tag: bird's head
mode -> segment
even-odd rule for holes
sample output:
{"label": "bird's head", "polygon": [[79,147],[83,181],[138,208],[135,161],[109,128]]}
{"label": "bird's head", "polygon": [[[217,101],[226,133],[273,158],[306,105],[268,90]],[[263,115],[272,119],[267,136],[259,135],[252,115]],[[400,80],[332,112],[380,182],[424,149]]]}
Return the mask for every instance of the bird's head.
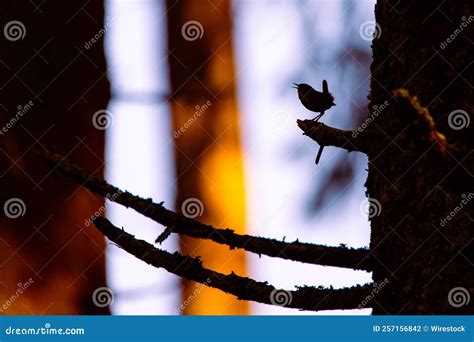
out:
{"label": "bird's head", "polygon": [[299,83],[293,83],[294,86],[292,87],[298,90],[302,90],[305,93],[309,91],[315,90],[309,85],[304,83],[297,84]]}

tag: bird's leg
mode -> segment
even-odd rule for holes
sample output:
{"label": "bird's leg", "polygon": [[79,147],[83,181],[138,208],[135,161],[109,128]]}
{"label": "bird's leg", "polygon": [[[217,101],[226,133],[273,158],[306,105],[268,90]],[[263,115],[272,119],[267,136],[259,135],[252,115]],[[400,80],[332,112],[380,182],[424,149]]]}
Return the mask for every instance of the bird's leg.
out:
{"label": "bird's leg", "polygon": [[324,115],[324,111],[323,111],[319,113],[321,114],[312,119],[312,121],[317,122],[318,122],[319,119]]}

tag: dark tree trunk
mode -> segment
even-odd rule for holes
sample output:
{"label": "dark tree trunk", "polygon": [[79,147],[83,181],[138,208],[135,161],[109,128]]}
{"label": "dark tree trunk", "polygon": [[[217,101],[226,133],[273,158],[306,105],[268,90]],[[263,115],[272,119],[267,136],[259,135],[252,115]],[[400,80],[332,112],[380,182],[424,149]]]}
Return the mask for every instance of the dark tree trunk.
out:
{"label": "dark tree trunk", "polygon": [[[380,37],[373,42],[373,56],[370,107],[380,106],[387,100],[389,104],[368,128],[377,134],[379,150],[369,154],[369,176],[367,182],[367,191],[375,210],[371,223],[372,227],[371,250],[377,261],[374,277],[376,284],[388,279],[388,285],[381,290],[373,304],[375,314],[465,314],[473,312],[473,300],[467,301],[474,291],[473,263],[474,259],[472,215],[473,177],[473,125],[468,123],[474,110],[473,97],[473,68],[472,64],[474,19],[473,3],[465,1],[428,2],[410,1],[379,1],[376,6],[376,20],[380,27]],[[401,92],[391,93],[401,87],[410,93]],[[453,33],[457,36],[450,42],[445,42]],[[459,31],[463,22],[468,24]],[[417,106],[416,101],[427,110]]]}
{"label": "dark tree trunk", "polygon": [[[24,284],[31,278],[34,282],[4,311],[9,314],[105,314],[109,312],[107,308],[93,305],[92,294],[95,289],[105,285],[104,239],[96,230],[85,226],[85,219],[104,205],[103,199],[92,195],[85,189],[72,183],[62,183],[53,178],[55,173],[38,164],[33,147],[37,143],[52,146],[101,176],[103,167],[104,131],[95,128],[92,119],[95,112],[106,108],[109,97],[109,84],[105,73],[106,69],[103,47],[104,10],[102,1],[3,1],[0,6],[2,17],[1,28],[9,27],[9,33],[5,33],[0,40],[1,59],[0,64],[0,114],[2,131],[0,136],[1,148],[0,157],[1,207],[11,199],[21,200],[24,204],[24,215],[1,215],[0,270],[2,278],[0,289],[0,302],[4,303],[16,292],[19,284]],[[85,45],[97,34],[101,35],[88,49]]]}
{"label": "dark tree trunk", "polygon": [[[170,99],[173,118],[173,130],[177,176],[176,181],[177,193],[176,204],[177,210],[186,213],[186,208],[190,209],[192,216],[210,224],[233,227],[240,233],[244,233],[245,217],[245,207],[242,157],[237,107],[232,39],[231,2],[227,0],[197,1],[181,1],[168,0],[167,4],[168,32],[168,41],[171,89],[172,95]],[[184,254],[199,255],[209,267],[228,273],[233,272],[242,275],[246,273],[245,254],[241,251],[230,251],[226,247],[185,237],[180,237],[180,249]],[[189,301],[182,312],[188,314],[247,314],[249,305],[217,290],[205,287],[200,289],[199,301]],[[183,302],[196,294],[196,284],[183,280]]]}

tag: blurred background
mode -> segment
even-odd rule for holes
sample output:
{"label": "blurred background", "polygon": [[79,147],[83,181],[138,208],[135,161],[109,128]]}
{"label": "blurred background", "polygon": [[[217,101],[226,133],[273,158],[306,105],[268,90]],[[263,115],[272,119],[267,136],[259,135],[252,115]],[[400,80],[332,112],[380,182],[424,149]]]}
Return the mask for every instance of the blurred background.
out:
{"label": "blurred background", "polygon": [[[367,110],[375,0],[253,0],[143,0],[71,1],[11,0],[0,4],[2,27],[0,69],[0,179],[3,183],[0,198],[5,214],[0,217],[0,309],[7,314],[291,314],[306,314],[295,310],[241,301],[214,289],[183,280],[141,262],[110,243],[86,220],[95,213],[105,213],[112,223],[151,243],[164,229],[153,221],[93,194],[40,163],[31,148],[36,144],[49,146],[114,185],[155,202],[216,227],[236,229],[237,233],[334,246],[368,247],[369,227],[365,198],[366,156],[327,146],[317,167],[314,162],[319,146],[299,130],[295,120],[315,117],[301,105],[292,83],[308,83],[320,91],[325,78],[337,104],[322,117],[324,123],[342,129],[357,128]],[[171,235],[159,248],[201,257],[205,266],[224,273],[233,272],[286,289],[301,285],[344,287],[371,281],[371,273],[330,267],[314,266],[247,253],[203,240]],[[371,314],[369,309],[321,314]],[[7,205],[16,204],[13,214]]]}
{"label": "blurred background", "polygon": [[[327,80],[337,103],[323,118],[323,122],[342,129],[356,128],[367,106],[371,56],[370,41],[359,32],[363,24],[374,20],[374,1],[322,0],[280,1],[276,0],[201,2],[197,5],[147,0],[109,0],[106,4],[106,22],[111,22],[106,34],[106,52],[112,87],[112,100],[109,107],[115,121],[106,134],[106,178],[112,183],[144,197],[149,197],[179,211],[186,198],[196,199],[203,216],[197,218],[220,227],[230,227],[253,235],[331,245],[369,246],[369,228],[367,216],[363,209],[366,156],[327,147],[318,166],[313,163],[318,147],[313,141],[303,136],[295,121],[313,117],[299,102],[291,82],[308,83],[319,90],[323,79]],[[184,282],[165,271],[158,271],[111,245],[107,253],[107,278],[116,297],[111,310],[116,314],[175,314],[184,300],[191,299],[184,311],[195,314],[301,314],[298,310],[288,309],[253,303],[231,303],[231,297]],[[215,254],[216,244],[180,240],[173,234],[164,245],[167,250],[183,249],[194,255],[203,255],[204,264],[228,271],[237,270],[261,281],[266,280],[278,287],[290,289],[299,284],[341,287],[370,281],[370,273],[308,265],[246,253],[244,257],[237,252]],[[170,82],[171,67],[186,69],[187,55],[193,60],[207,59],[215,66],[194,85],[187,86],[187,93],[198,95],[182,101],[181,109],[169,105],[170,95],[184,96]],[[156,224],[134,212],[113,204],[108,207],[108,217],[142,239],[153,241],[161,230]],[[181,23],[189,22],[188,33],[177,28],[175,34],[167,34],[169,15],[182,16]],[[212,136],[197,152],[182,146],[194,144],[203,135]],[[171,119],[173,111],[183,110],[181,121]],[[212,105],[200,115],[194,115],[207,101]],[[195,119],[184,132],[178,131],[193,115]],[[195,188],[181,195],[177,196],[176,190],[187,187]],[[370,310],[350,310],[349,314],[369,314]],[[174,162],[175,158],[181,159],[178,174]],[[207,160],[202,160],[200,154],[215,154]],[[189,176],[185,168],[193,169],[194,176]],[[229,139],[228,135],[237,135],[238,139]]]}

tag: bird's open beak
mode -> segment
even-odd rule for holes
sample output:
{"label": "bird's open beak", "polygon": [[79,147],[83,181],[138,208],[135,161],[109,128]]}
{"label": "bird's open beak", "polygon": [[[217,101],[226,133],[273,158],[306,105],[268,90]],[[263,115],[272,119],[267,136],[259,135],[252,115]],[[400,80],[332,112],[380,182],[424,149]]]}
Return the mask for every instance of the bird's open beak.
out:
{"label": "bird's open beak", "polygon": [[335,106],[337,105],[335,104],[333,100],[332,105]]}
{"label": "bird's open beak", "polygon": [[294,85],[293,88],[298,89],[298,84],[296,83],[291,83]]}

